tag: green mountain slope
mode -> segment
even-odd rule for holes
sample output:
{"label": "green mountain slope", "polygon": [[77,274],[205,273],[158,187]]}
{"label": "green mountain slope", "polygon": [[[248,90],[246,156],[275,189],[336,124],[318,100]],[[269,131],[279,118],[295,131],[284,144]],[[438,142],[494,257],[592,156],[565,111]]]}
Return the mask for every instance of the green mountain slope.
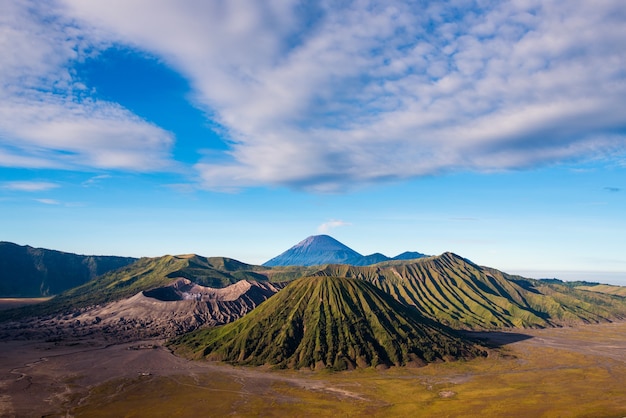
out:
{"label": "green mountain slope", "polygon": [[[223,271],[213,265],[210,259],[194,255],[184,256],[168,256],[154,258],[143,258],[131,265],[105,275],[93,281],[69,290],[51,301],[56,301],[66,300],[76,306],[94,304],[113,301],[132,296],[141,290],[148,290],[166,285],[178,278],[186,278],[204,286],[221,287],[237,282],[242,279],[235,276],[246,277],[239,268],[232,272]],[[221,259],[217,259],[221,263]]]}
{"label": "green mountain slope", "polygon": [[388,293],[401,302],[413,306],[424,315],[455,328],[466,329],[491,329],[507,327],[540,327],[578,323],[594,323],[617,319],[626,318],[626,304],[622,298],[586,292],[558,284],[553,284],[506,274],[497,270],[479,266],[455,254],[445,252],[444,255],[405,262],[388,262],[368,267],[357,267],[342,265],[328,265],[315,274],[321,276],[358,278],[369,282]]}
{"label": "green mountain slope", "polygon": [[278,367],[301,368],[324,368],[341,369],[382,365],[421,365],[431,361],[473,357],[484,353],[458,336],[451,330],[425,318],[416,311],[399,303],[391,297],[365,281],[345,278],[312,277],[298,279],[243,318],[225,326],[186,334],[171,343],[178,353],[247,365],[271,364]]}
{"label": "green mountain slope", "polygon": [[22,246],[8,242],[0,242],[0,297],[36,297],[54,295],[73,287],[78,286],[96,277],[105,273],[133,263],[137,259],[126,257],[81,255],[27,246]]}

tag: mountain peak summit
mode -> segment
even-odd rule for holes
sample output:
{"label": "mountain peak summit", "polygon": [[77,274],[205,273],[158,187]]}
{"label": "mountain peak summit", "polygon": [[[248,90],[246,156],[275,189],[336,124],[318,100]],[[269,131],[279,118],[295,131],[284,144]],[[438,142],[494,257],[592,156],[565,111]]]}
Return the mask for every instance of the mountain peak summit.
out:
{"label": "mountain peak summit", "polygon": [[282,266],[295,265],[306,266],[328,264],[351,264],[353,260],[361,259],[363,256],[335,239],[327,235],[316,235],[308,237],[281,254],[264,263],[264,266]]}
{"label": "mountain peak summit", "polygon": [[312,235],[303,240],[291,248],[312,248],[321,249],[323,248],[335,250],[351,250],[351,249],[334,238],[328,235]]}

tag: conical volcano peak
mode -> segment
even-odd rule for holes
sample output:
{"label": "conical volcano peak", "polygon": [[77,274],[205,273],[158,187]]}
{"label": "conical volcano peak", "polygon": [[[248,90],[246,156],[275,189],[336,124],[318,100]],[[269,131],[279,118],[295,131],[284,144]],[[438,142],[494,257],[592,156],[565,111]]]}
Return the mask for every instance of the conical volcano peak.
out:
{"label": "conical volcano peak", "polygon": [[430,362],[482,356],[487,353],[450,329],[425,318],[416,310],[402,304],[364,280],[352,278],[324,277],[305,277],[292,282],[281,291],[243,318],[223,327],[203,330],[188,334],[174,341],[172,346],[182,354],[245,365],[272,365],[280,368],[345,369],[385,366],[420,366]]}
{"label": "conical volcano peak", "polygon": [[305,266],[329,264],[352,264],[356,261],[361,260],[363,256],[335,239],[327,235],[319,235],[315,236],[311,236],[300,242],[278,256],[265,263],[264,266],[281,266],[296,265]]}
{"label": "conical volcano peak", "polygon": [[293,248],[311,249],[320,250],[336,250],[353,251],[348,247],[334,238],[328,235],[314,235],[308,237],[297,244]]}

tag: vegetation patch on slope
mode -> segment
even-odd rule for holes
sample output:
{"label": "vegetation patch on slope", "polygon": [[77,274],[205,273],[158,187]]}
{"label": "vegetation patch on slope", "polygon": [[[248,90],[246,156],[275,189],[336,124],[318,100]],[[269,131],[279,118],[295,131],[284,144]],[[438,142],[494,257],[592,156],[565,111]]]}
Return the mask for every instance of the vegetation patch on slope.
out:
{"label": "vegetation patch on slope", "polygon": [[619,286],[604,284],[598,284],[600,285],[588,286],[578,286],[577,289],[580,290],[584,290],[593,292],[602,293],[624,297],[626,297],[626,286]]}

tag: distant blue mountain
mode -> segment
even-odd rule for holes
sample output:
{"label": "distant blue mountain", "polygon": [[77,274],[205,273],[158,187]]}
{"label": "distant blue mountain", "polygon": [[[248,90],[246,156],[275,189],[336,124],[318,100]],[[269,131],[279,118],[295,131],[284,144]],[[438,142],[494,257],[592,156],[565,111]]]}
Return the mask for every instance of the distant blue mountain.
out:
{"label": "distant blue mountain", "polygon": [[392,260],[408,260],[425,257],[427,255],[418,252],[414,252],[406,251],[392,258]]}
{"label": "distant blue mountain", "polygon": [[357,266],[365,266],[391,260],[404,260],[424,257],[424,254],[417,252],[405,252],[393,258],[390,258],[380,253],[375,253],[370,255],[364,256],[355,251],[333,238],[327,235],[311,236],[300,242],[286,251],[263,264],[270,267],[295,265],[300,266],[308,266],[328,264],[347,264]]}
{"label": "distant blue mountain", "polygon": [[328,235],[320,235],[309,237],[289,249],[276,257],[264,263],[264,266],[284,266],[293,265],[306,266],[328,264],[350,264],[356,260],[360,260],[363,256]]}

